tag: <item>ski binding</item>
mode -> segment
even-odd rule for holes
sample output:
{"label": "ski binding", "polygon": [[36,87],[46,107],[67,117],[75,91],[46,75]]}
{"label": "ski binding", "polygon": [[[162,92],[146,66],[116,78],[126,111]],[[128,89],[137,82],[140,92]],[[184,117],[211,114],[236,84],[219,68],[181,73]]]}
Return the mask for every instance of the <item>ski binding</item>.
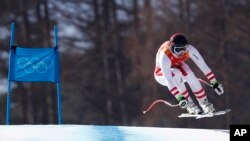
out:
{"label": "ski binding", "polygon": [[217,111],[214,113],[210,113],[206,114],[204,113],[200,114],[196,114],[184,113],[178,116],[180,118],[190,117],[194,117],[195,119],[199,119],[208,117],[212,117],[220,115],[222,115],[226,114],[232,110],[230,109],[226,109],[221,111]]}

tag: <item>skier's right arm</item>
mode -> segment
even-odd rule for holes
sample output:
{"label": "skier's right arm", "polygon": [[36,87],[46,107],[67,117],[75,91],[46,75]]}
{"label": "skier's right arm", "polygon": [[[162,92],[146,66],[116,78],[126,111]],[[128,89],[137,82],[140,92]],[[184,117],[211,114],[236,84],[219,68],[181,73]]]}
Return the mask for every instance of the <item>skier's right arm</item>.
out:
{"label": "skier's right arm", "polygon": [[171,69],[171,61],[167,55],[163,52],[161,52],[159,56],[159,63],[162,70],[163,75],[168,82],[168,87],[170,91],[175,97],[179,102],[179,104],[181,108],[185,108],[186,107],[188,102],[187,101],[178,90],[176,86],[174,85]]}
{"label": "skier's right arm", "polygon": [[168,82],[169,85],[168,86],[169,89],[171,90],[175,88],[175,86],[172,79],[173,79],[172,77],[171,66],[171,62],[167,55],[163,52],[161,52],[159,56],[159,61],[160,67],[162,70],[163,75]]}

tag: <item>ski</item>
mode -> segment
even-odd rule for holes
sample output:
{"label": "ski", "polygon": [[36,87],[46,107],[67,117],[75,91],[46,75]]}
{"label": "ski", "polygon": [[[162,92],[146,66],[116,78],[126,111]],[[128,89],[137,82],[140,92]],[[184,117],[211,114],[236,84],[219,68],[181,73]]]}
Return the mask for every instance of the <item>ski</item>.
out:
{"label": "ski", "polygon": [[188,117],[186,118],[191,117],[197,117],[198,115],[197,114],[183,113],[177,117],[182,118]]}
{"label": "ski", "polygon": [[204,118],[217,116],[226,114],[232,110],[230,109],[225,109],[225,110],[214,112],[216,113],[203,114],[205,113],[201,114],[196,114],[184,113],[178,116],[179,118],[183,118],[194,117],[195,119],[199,119]]}
{"label": "ski", "polygon": [[216,113],[208,114],[199,115],[195,118],[198,119],[209,117],[212,117],[226,114],[232,110],[230,109],[225,109],[227,110],[220,111],[214,112]]}

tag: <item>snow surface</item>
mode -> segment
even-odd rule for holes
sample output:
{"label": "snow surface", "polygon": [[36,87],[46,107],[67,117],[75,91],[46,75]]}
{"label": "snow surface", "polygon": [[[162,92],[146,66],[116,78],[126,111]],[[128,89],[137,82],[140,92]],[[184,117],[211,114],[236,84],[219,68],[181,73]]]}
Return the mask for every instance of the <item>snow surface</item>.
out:
{"label": "snow surface", "polygon": [[167,128],[145,127],[139,127],[117,126],[105,126],[83,125],[8,125],[10,126],[0,125],[0,141],[229,141],[229,130],[196,129],[184,128]]}

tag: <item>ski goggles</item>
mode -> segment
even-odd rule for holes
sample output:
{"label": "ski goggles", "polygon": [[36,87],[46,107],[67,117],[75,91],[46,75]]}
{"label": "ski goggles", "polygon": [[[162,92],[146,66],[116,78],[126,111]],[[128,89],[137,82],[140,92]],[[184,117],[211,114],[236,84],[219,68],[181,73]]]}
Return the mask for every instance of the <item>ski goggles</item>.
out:
{"label": "ski goggles", "polygon": [[187,50],[188,45],[184,45],[186,46],[179,46],[181,47],[173,46],[173,49],[174,53],[178,54],[182,54],[186,52]]}

